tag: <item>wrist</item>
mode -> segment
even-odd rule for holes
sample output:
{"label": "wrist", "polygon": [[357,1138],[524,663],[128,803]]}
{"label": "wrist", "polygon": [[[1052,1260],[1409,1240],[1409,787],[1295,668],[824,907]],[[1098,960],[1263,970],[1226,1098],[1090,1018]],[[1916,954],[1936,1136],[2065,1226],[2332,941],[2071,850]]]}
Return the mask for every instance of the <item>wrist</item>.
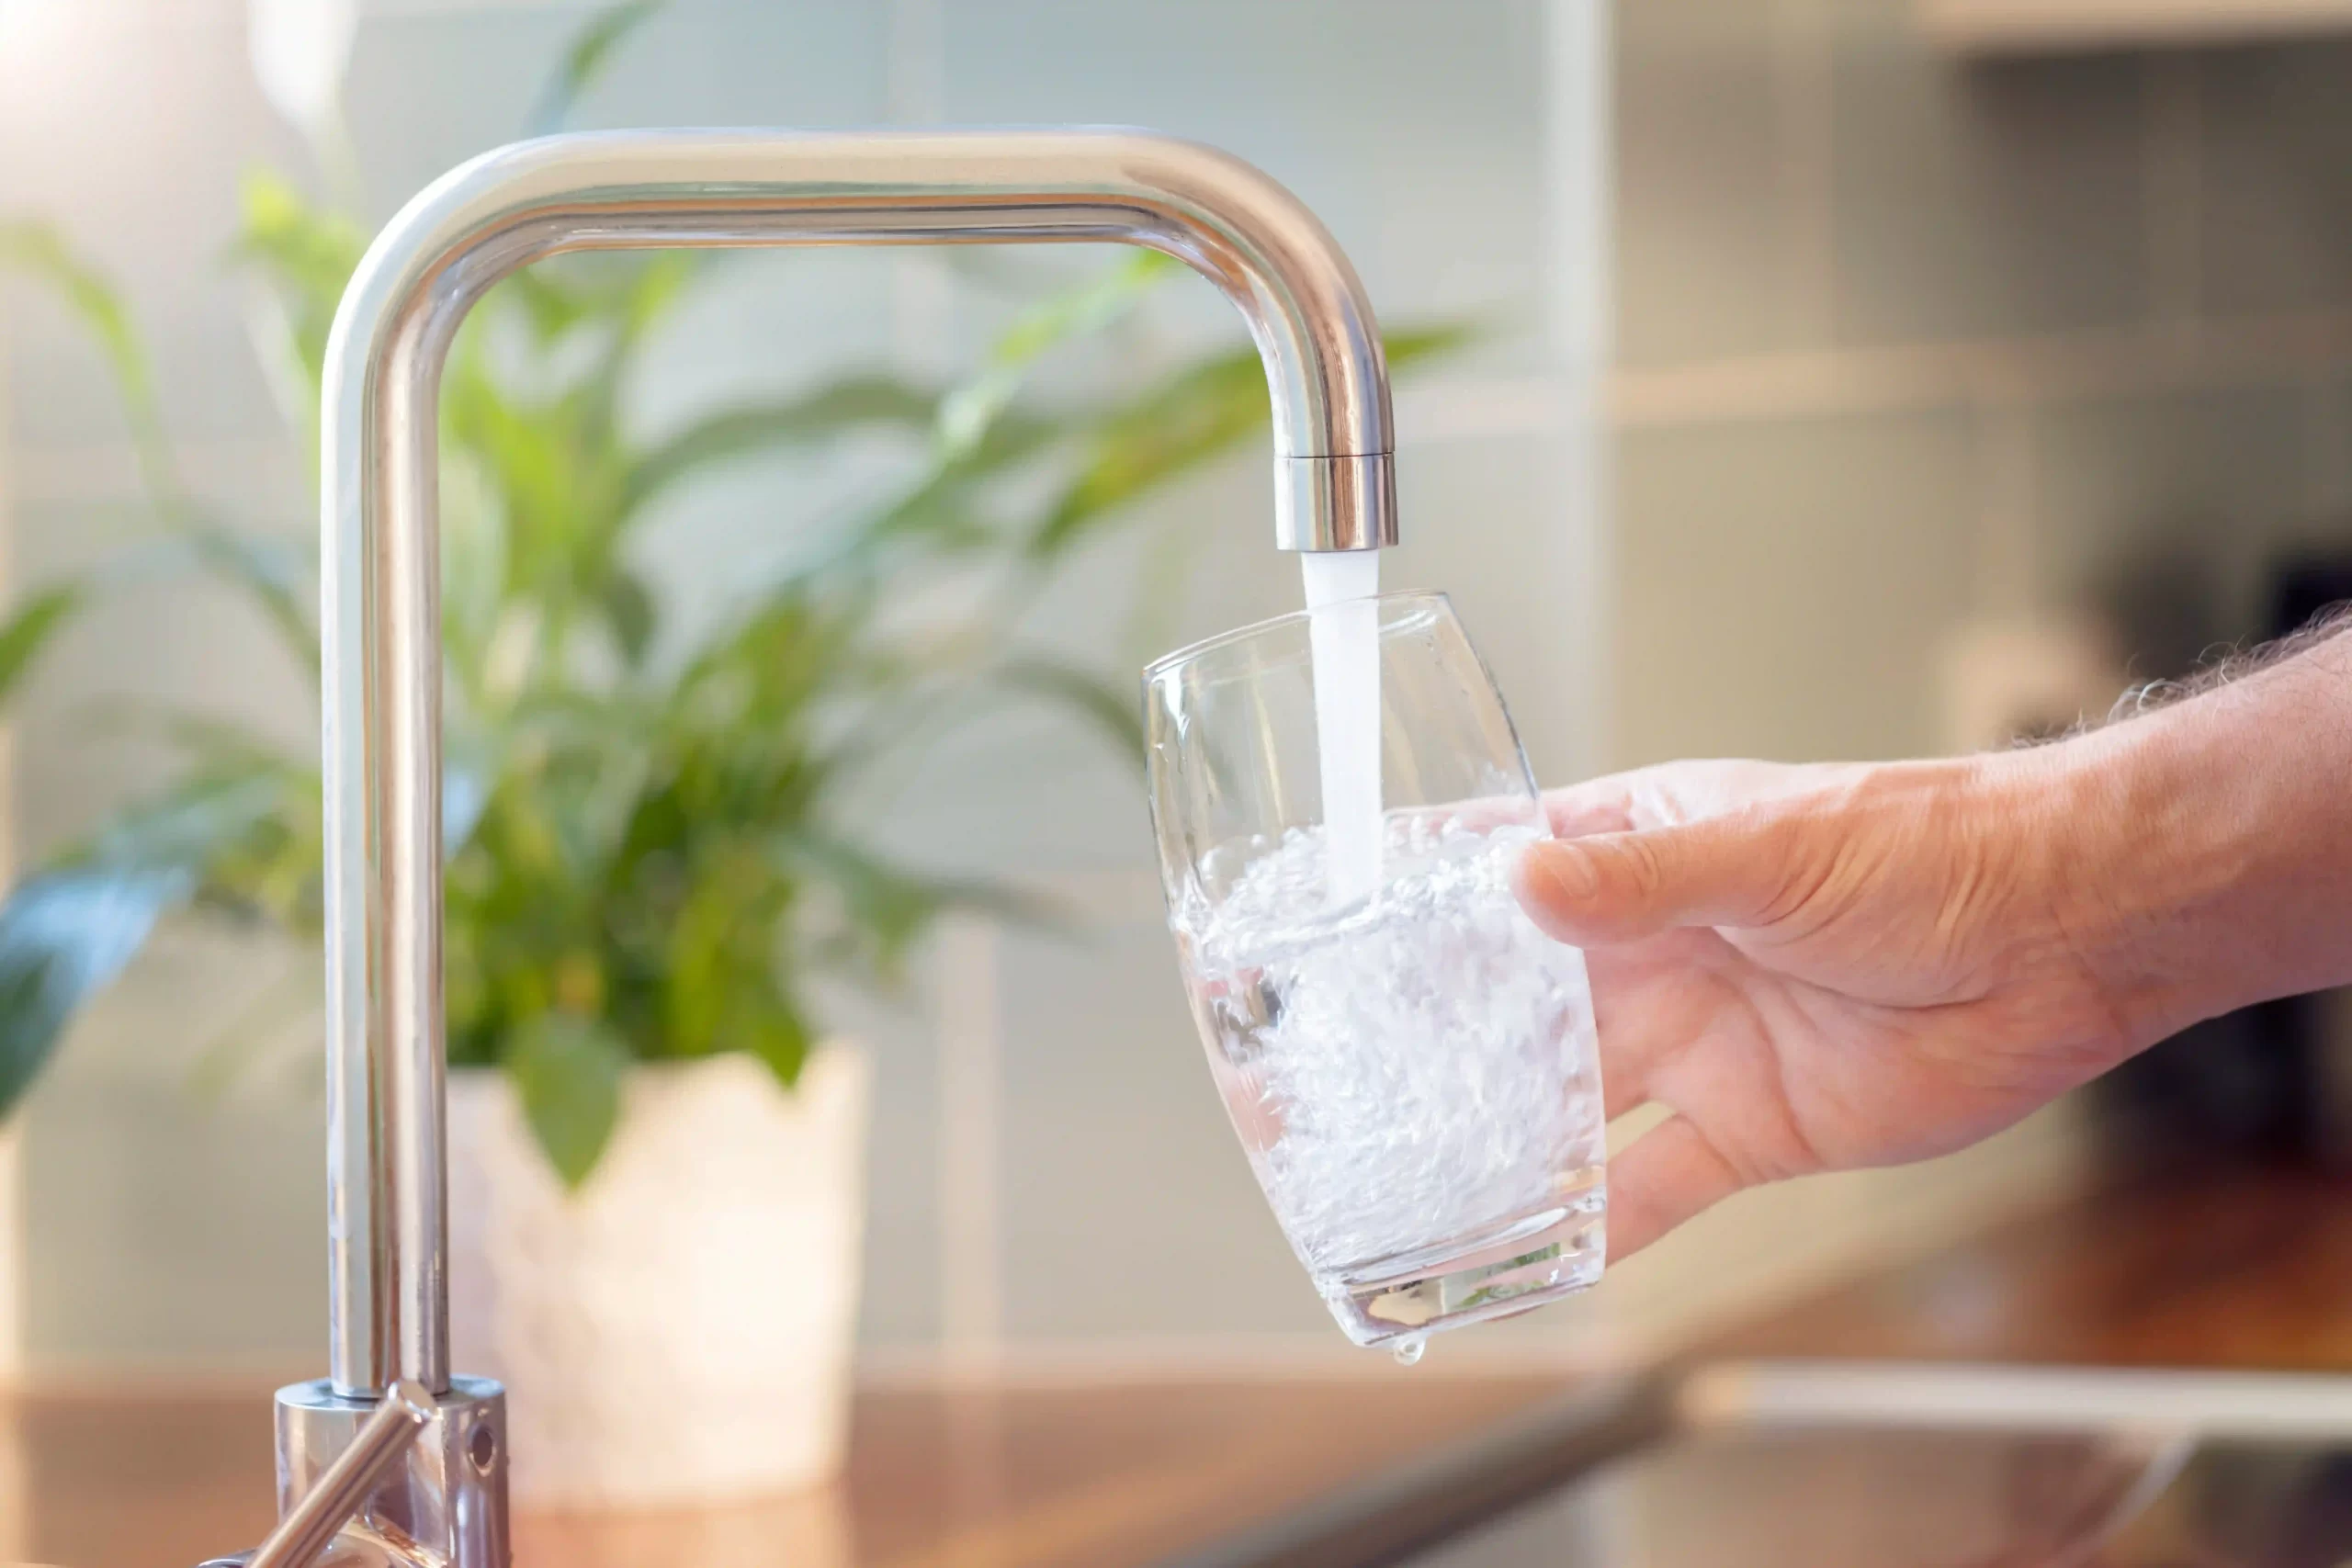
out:
{"label": "wrist", "polygon": [[2109,1000],[2134,1051],[2201,1020],[2229,1009],[2227,964],[2216,964],[2206,934],[2255,871],[2256,837],[2224,788],[2228,770],[2216,768],[2201,736],[2168,713],[2150,716],[2054,747],[2050,757],[2057,781],[2060,849],[2054,862],[2061,923],[2079,961]]}
{"label": "wrist", "polygon": [[2044,751],[2058,795],[2060,917],[2082,961],[2109,995],[2135,1048],[2251,1002],[2352,980],[2352,684],[2333,660],[2303,659]]}

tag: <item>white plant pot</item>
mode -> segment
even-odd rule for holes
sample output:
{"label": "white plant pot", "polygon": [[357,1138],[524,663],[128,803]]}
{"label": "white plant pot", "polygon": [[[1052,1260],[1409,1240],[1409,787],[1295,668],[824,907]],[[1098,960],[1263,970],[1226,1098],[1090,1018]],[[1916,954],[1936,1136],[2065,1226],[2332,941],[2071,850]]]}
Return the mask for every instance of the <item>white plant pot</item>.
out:
{"label": "white plant pot", "polygon": [[529,1133],[512,1086],[501,1072],[457,1070],[449,1081],[452,1352],[457,1371],[498,1378],[508,1387],[512,1490],[517,1506],[595,1509],[676,1506],[782,1491],[820,1482],[837,1471],[845,1447],[860,1263],[870,1066],[860,1052],[836,1043],[814,1053],[792,1094],[748,1055],[640,1066],[627,1080],[616,1134],[582,1189],[567,1194]]}

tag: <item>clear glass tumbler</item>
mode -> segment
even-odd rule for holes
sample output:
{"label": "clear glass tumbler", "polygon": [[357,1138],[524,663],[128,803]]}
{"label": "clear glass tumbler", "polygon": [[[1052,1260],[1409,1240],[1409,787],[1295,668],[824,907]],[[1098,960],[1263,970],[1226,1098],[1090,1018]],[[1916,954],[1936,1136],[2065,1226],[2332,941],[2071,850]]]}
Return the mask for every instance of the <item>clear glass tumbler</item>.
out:
{"label": "clear glass tumbler", "polygon": [[[1213,1075],[1250,1162],[1289,1240],[1350,1339],[1413,1352],[1428,1333],[1514,1314],[1593,1284],[1603,1268],[1603,1118],[1592,1013],[1582,954],[1543,935],[1520,910],[1510,886],[1512,861],[1548,830],[1532,774],[1499,693],[1442,594],[1400,593],[1270,620],[1169,655],[1145,672],[1151,796],[1171,932]],[[1363,646],[1378,646],[1376,865],[1332,863],[1367,833],[1328,832],[1317,733],[1314,616],[1363,615]],[[1368,793],[1361,778],[1332,791],[1336,800]]]}

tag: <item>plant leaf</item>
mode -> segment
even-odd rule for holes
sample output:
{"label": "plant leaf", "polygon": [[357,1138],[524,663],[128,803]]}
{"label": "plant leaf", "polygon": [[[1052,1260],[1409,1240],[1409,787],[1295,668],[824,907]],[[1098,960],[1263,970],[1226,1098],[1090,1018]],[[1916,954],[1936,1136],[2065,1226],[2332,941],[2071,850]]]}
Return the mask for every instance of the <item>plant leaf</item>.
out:
{"label": "plant leaf", "polygon": [[350,218],[318,208],[284,175],[258,169],[246,175],[241,186],[241,223],[229,249],[230,259],[250,270],[269,286],[277,318],[269,323],[276,342],[266,346],[274,361],[284,365],[286,378],[302,377],[315,409],[327,340],[343,292],[366,249],[368,235]]}
{"label": "plant leaf", "polygon": [[187,896],[194,878],[183,871],[123,869],[86,864],[40,874],[17,886],[0,908],[0,1123],[5,1121],[62,1037],[70,1019],[87,998],[114,979],[144,942],[162,911]]}
{"label": "plant leaf", "polygon": [[473,450],[454,440],[444,446],[441,461],[443,626],[452,675],[463,682],[476,680],[504,600],[508,544],[504,495],[488,467]]}
{"label": "plant leaf", "polygon": [[581,96],[597,81],[616,47],[639,27],[665,8],[668,0],[627,0],[594,15],[584,28],[575,35],[553,77],[547,84],[528,120],[530,135],[549,135],[565,128]]}
{"label": "plant leaf", "polygon": [[1399,329],[1383,333],[1384,356],[1392,372],[1416,365],[1424,360],[1452,353],[1476,340],[1481,331],[1474,322],[1448,322],[1431,325]]}
{"label": "plant leaf", "polygon": [[667,488],[709,466],[783,448],[832,439],[850,430],[880,425],[922,431],[934,420],[939,400],[933,394],[890,377],[847,377],[804,395],[727,408],[701,418],[654,446],[633,463],[621,503],[624,514],[633,514]]}
{"label": "plant leaf", "polygon": [[547,1012],[515,1029],[509,1039],[503,1066],[517,1091],[529,1126],[566,1187],[577,1190],[593,1170],[610,1140],[619,1111],[622,1081],[630,1063],[627,1046],[603,1023],[560,1012]]}
{"label": "plant leaf", "polygon": [[604,605],[616,643],[625,660],[632,666],[641,662],[651,643],[656,627],[657,611],[651,593],[641,579],[624,569],[616,570],[605,584]]}
{"label": "plant leaf", "polygon": [[295,662],[315,687],[322,678],[319,636],[313,623],[314,603],[297,552],[287,547],[206,522],[191,522],[175,533],[208,571],[243,592]]}
{"label": "plant leaf", "polygon": [[762,998],[756,991],[745,994],[747,1005],[736,1018],[729,1032],[730,1043],[763,1062],[785,1089],[794,1090],[814,1043],[810,1030],[799,1010],[780,994]]}
{"label": "plant leaf", "polygon": [[592,293],[575,286],[558,265],[549,262],[528,265],[497,286],[490,299],[515,302],[542,346],[553,344],[591,318],[599,301]]}
{"label": "plant leaf", "polygon": [[26,602],[4,623],[0,623],[0,701],[5,701],[33,664],[51,637],[84,602],[87,591],[76,582],[46,590]]}
{"label": "plant leaf", "polygon": [[1145,739],[1139,700],[1124,683],[1116,685],[1078,666],[1043,655],[1030,654],[1008,660],[993,672],[994,683],[1012,691],[1032,694],[1075,711],[1100,730],[1125,760],[1140,768],[1145,757]]}
{"label": "plant leaf", "polygon": [[315,963],[306,962],[286,964],[200,1047],[187,1077],[189,1089],[200,1097],[215,1100],[225,1094],[237,1078],[275,1046],[292,1042],[291,1026],[307,1016],[315,1020],[320,998]]}
{"label": "plant leaf", "polygon": [[1254,352],[1236,351],[1188,367],[1112,413],[1089,436],[1082,464],[1033,536],[1030,552],[1041,559],[1053,559],[1092,533],[1093,526],[1136,499],[1266,431],[1269,399],[1261,366]]}
{"label": "plant leaf", "polygon": [[138,734],[164,743],[185,753],[207,777],[219,778],[236,769],[290,779],[315,775],[316,761],[288,756],[279,741],[236,718],[188,710],[126,695],[92,702],[84,711],[95,733],[112,735]]}
{"label": "plant leaf", "polygon": [[0,908],[0,1118],[5,1116],[53,1050],[74,1011],[120,972],[146,940],[161,913],[195,894],[206,868],[225,848],[244,839],[276,809],[280,795],[277,781],[235,776],[188,780],[165,795],[116,818],[96,838],[20,885]]}
{"label": "plant leaf", "polygon": [[73,250],[56,229],[41,222],[0,222],[0,266],[6,266],[50,287],[96,339],[117,384],[147,484],[159,495],[176,495],[179,491],[148,358],[119,293],[97,267]]}
{"label": "plant leaf", "polygon": [[831,888],[842,903],[842,931],[818,933],[833,959],[855,964],[888,984],[898,981],[905,954],[942,915],[959,909],[987,912],[1014,923],[1043,928],[1068,924],[1067,915],[1045,899],[1001,883],[973,879],[926,877],[892,866],[837,835],[804,827],[782,831],[775,840],[779,859],[799,877]]}
{"label": "plant leaf", "polygon": [[987,436],[992,423],[1023,387],[1033,367],[1050,349],[1080,334],[1100,331],[1127,314],[1152,287],[1174,271],[1176,262],[1153,251],[1136,253],[1083,285],[1026,310],[994,342],[982,373],[956,389],[940,406],[936,435],[942,454],[953,458],[975,450]]}
{"label": "plant leaf", "polygon": [[948,884],[927,880],[890,866],[836,838],[807,829],[780,834],[777,843],[784,862],[799,874],[831,886],[840,897],[844,925],[868,951],[856,955],[885,976],[894,974],[907,948],[940,914],[954,897]]}
{"label": "plant leaf", "polygon": [[[1262,367],[1254,351],[1243,350],[1204,360],[1187,367],[1114,411],[1092,430],[1083,463],[1033,536],[1030,550],[1039,558],[1053,559],[1092,534],[1095,527],[1143,494],[1201,467],[1264,431],[1270,412]],[[1451,349],[1468,340],[1468,329],[1451,326],[1390,333],[1384,341],[1391,371]]]}
{"label": "plant leaf", "polygon": [[756,1021],[758,992],[771,987],[775,967],[779,921],[793,889],[752,847],[723,835],[721,814],[706,807],[697,814],[689,809],[690,830],[709,841],[670,921],[662,951],[661,1045],[664,1054],[687,1057],[706,1056],[739,1047],[742,1026]]}
{"label": "plant leaf", "polygon": [[170,789],[119,817],[69,863],[89,862],[122,870],[187,874],[194,902],[241,919],[265,919],[296,934],[314,934],[322,917],[322,829],[318,773],[283,757],[237,754],[230,739],[216,759],[205,760]]}

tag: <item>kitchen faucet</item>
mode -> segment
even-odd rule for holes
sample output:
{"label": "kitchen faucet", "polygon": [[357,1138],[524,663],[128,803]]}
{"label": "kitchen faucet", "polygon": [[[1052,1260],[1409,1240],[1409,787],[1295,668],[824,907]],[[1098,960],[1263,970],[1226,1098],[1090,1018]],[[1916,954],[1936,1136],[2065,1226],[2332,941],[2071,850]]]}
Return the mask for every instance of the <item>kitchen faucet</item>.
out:
{"label": "kitchen faucet", "polygon": [[1279,548],[1363,551],[1396,542],[1391,406],[1383,352],[1363,287],[1329,233],[1294,197],[1249,164],[1198,145],[1116,129],[938,132],[635,131],[548,138],[493,151],[453,171],[415,197],[374,242],[345,292],[329,341],[323,381],[322,512],[331,1375],[277,1393],[279,1527],[245,1562],[252,1568],[301,1568],[311,1562],[439,1568],[507,1568],[504,1394],[495,1382],[451,1375],[448,1349],[444,1050],[437,410],[442,369],[458,324],[494,283],[533,261],[589,249],[1068,242],[1135,243],[1179,257],[1218,287],[1246,320],[1270,380]]}

